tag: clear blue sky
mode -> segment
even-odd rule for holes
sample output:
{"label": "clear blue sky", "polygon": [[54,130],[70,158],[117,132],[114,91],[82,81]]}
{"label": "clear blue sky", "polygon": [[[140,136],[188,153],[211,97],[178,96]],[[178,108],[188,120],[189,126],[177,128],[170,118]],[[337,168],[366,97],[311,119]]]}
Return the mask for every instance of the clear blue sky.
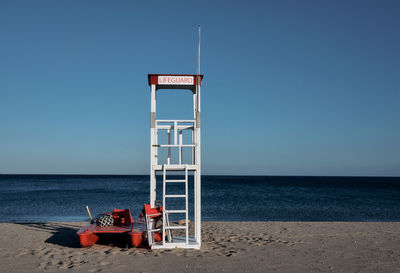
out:
{"label": "clear blue sky", "polygon": [[[202,96],[203,171],[207,174],[324,175],[371,175],[400,176],[400,1],[132,1],[1,1],[0,6],[0,173],[149,174],[149,100],[148,73],[196,73],[197,24],[202,24],[202,71],[205,75]],[[179,111],[174,110],[176,94],[169,97],[160,92],[160,100],[171,109],[172,118],[179,118]],[[191,101],[187,90],[177,102]],[[160,107],[160,115],[168,109]]]}

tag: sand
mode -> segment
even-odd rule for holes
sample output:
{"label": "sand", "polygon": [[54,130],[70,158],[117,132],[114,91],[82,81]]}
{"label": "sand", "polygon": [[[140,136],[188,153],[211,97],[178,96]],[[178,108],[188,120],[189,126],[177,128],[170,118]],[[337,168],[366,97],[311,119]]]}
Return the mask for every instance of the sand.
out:
{"label": "sand", "polygon": [[115,245],[98,245],[88,248],[81,248],[75,233],[84,223],[56,223],[30,224],[0,223],[1,230],[0,243],[0,272],[162,272],[400,272],[400,223],[324,222],[203,222],[203,243],[200,251],[176,249],[172,250],[155,250],[131,248],[129,249]]}

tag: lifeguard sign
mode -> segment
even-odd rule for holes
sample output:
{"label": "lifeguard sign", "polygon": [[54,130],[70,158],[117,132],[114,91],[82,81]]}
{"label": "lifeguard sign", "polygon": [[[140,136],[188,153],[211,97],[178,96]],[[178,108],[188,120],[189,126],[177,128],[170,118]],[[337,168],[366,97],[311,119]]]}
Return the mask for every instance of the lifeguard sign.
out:
{"label": "lifeguard sign", "polygon": [[201,81],[203,77],[203,75],[198,75],[178,74],[180,75],[174,74],[150,74],[148,75],[149,79],[149,85],[156,85],[157,89],[189,89],[193,91],[195,86],[197,85],[197,81],[199,81],[199,86],[201,85]]}
{"label": "lifeguard sign", "polygon": [[[149,74],[148,77],[151,93],[150,152],[151,150],[150,165],[150,206],[155,208],[156,198],[157,173],[162,173],[162,194],[163,210],[162,215],[163,219],[162,234],[167,234],[160,243],[155,241],[153,232],[160,232],[160,230],[148,227],[148,232],[149,244],[152,249],[161,248],[190,248],[199,249],[201,244],[201,158],[200,119],[200,88],[203,75],[183,74]],[[193,119],[189,120],[160,120],[156,119],[156,91],[160,89],[188,89],[192,91],[193,95]],[[185,225],[170,225],[168,218],[173,215],[178,215],[180,219],[184,218]],[[190,189],[193,194],[193,208],[189,209],[189,174],[193,176],[193,189]],[[177,208],[173,208],[168,205],[173,199],[184,200],[184,207]],[[194,214],[194,234],[189,234],[189,212]],[[187,130],[191,132],[191,143],[183,143],[183,131]],[[186,163],[183,157],[183,149],[187,149],[191,150],[191,160]],[[178,184],[184,185],[184,191],[173,193],[174,188],[171,184]],[[159,143],[159,133],[167,132],[167,139],[166,143]],[[184,231],[185,236],[173,236],[172,233],[180,229]],[[165,153],[158,153],[162,149],[166,149]],[[177,158],[172,157],[172,150]],[[162,154],[167,157],[162,159]],[[150,222],[149,226],[153,226]]]}

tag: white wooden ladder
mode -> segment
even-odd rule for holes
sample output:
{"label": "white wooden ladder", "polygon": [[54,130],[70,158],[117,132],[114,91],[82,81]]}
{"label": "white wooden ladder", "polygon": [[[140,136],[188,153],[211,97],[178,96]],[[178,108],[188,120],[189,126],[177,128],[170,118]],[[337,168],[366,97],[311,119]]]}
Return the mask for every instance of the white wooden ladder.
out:
{"label": "white wooden ladder", "polygon": [[[168,171],[170,165],[164,164],[163,167],[163,219],[166,219],[165,223],[162,227],[164,235],[167,231],[167,241],[170,237],[170,241],[168,242],[165,241],[165,236],[163,236],[163,240],[162,242],[163,246],[172,246],[177,243],[174,243],[172,235],[171,230],[185,229],[185,244],[188,245],[189,243],[189,226],[188,203],[188,170],[187,165],[183,165],[184,167],[184,179],[167,179],[167,175]],[[174,198],[185,198],[185,209],[177,209],[169,210],[167,206],[168,200]],[[185,187],[185,194],[171,194],[169,191],[167,195],[167,185],[171,183],[184,183]],[[168,218],[168,214],[185,214],[185,225],[170,225]]]}

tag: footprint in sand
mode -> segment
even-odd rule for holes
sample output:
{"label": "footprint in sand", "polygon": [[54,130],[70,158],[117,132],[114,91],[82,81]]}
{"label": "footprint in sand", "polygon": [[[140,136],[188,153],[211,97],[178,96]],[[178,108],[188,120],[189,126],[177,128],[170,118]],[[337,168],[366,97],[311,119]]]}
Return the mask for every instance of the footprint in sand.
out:
{"label": "footprint in sand", "polygon": [[225,252],[225,256],[229,257],[237,254],[237,252],[233,250],[228,251],[226,254]]}
{"label": "footprint in sand", "polygon": [[106,254],[110,254],[112,250],[113,249],[110,249],[103,252]]}
{"label": "footprint in sand", "polygon": [[60,268],[67,269],[72,269],[74,267],[74,263],[72,262],[68,262],[70,263],[66,264],[62,267]]}

